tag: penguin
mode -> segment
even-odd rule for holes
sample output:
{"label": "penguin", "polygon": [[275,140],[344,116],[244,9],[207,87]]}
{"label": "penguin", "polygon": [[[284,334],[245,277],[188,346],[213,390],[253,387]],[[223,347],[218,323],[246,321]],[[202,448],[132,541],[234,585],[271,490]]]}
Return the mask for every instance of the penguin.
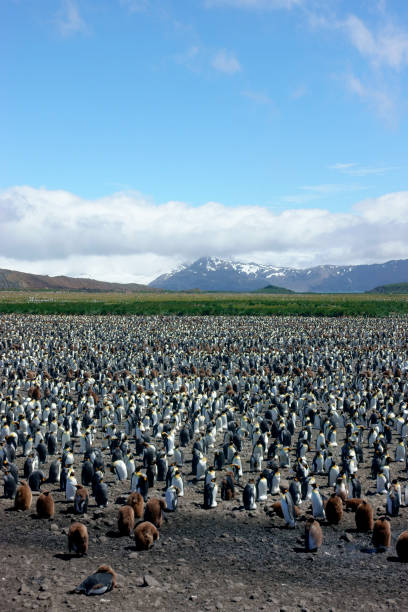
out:
{"label": "penguin", "polygon": [[132,536],[134,528],[135,522],[135,517],[133,508],[129,505],[124,505],[119,509],[118,522],[118,530],[121,536]]}
{"label": "penguin", "polygon": [[405,441],[401,438],[395,449],[395,461],[398,462],[405,462],[406,460],[406,448],[404,442]]}
{"label": "penguin", "polygon": [[276,495],[280,493],[280,484],[281,478],[280,471],[278,470],[273,474],[271,487],[269,492],[273,495]]}
{"label": "penguin", "polygon": [[323,539],[323,535],[321,527],[318,521],[314,519],[307,519],[305,526],[305,547],[306,551],[311,552],[316,552],[321,547]]}
{"label": "penguin", "polygon": [[313,518],[318,519],[325,519],[325,514],[323,501],[316,482],[312,486],[312,492],[311,497]]}
{"label": "penguin", "polygon": [[396,550],[398,557],[401,562],[408,562],[408,531],[403,531],[398,538],[396,545]]}
{"label": "penguin", "polygon": [[144,520],[149,522],[153,524],[157,529],[161,528],[163,521],[163,513],[166,509],[166,504],[165,500],[157,498],[152,498],[145,504],[144,516]]}
{"label": "penguin", "polygon": [[65,493],[66,501],[70,502],[74,500],[76,492],[77,482],[74,471],[72,469],[69,474],[67,479]]}
{"label": "penguin", "polygon": [[184,485],[182,475],[179,470],[176,470],[172,479],[170,483],[171,486],[174,486],[178,488],[178,497],[183,497],[184,495]]}
{"label": "penguin", "polygon": [[377,476],[376,483],[376,493],[379,494],[383,494],[387,493],[388,487],[388,483],[387,478],[383,470],[381,469]]}
{"label": "penguin", "polygon": [[149,550],[154,544],[154,542],[160,538],[159,532],[155,526],[151,523],[147,521],[143,521],[137,525],[134,531],[135,543],[137,550]]}
{"label": "penguin", "polygon": [[92,463],[89,459],[85,459],[85,460],[82,465],[81,472],[81,482],[83,486],[88,487],[86,486],[91,486],[94,473],[94,467]]}
{"label": "penguin", "polygon": [[18,488],[16,493],[14,506],[16,510],[27,510],[30,508],[32,501],[32,493],[31,489],[28,484],[23,480],[21,484]]}
{"label": "penguin", "polygon": [[399,516],[400,504],[400,497],[396,488],[396,483],[394,483],[389,489],[387,493],[386,510],[387,515],[394,517]]}
{"label": "penguin", "polygon": [[154,462],[147,466],[146,471],[146,475],[148,480],[148,484],[149,488],[153,488],[155,485],[157,477],[157,467],[156,462]]}
{"label": "penguin", "polygon": [[172,512],[176,511],[178,503],[178,488],[175,486],[170,486],[166,489],[165,496],[166,506],[166,510]]}
{"label": "penguin", "polygon": [[284,519],[288,528],[295,528],[296,520],[296,512],[294,504],[291,496],[287,488],[281,495],[281,507]]}
{"label": "penguin", "polygon": [[55,459],[57,460],[52,461],[49,468],[48,483],[55,484],[59,482],[60,481],[61,467],[61,462],[59,459]]}
{"label": "penguin", "polygon": [[357,531],[362,532],[372,531],[374,526],[373,509],[370,503],[364,500],[363,500],[358,507],[355,514],[355,519]]}
{"label": "penguin", "polygon": [[156,461],[157,465],[157,480],[161,482],[166,480],[166,476],[168,468],[168,463],[167,458],[163,453],[158,456],[158,457]]}
{"label": "penguin", "polygon": [[384,552],[390,546],[391,540],[391,530],[390,521],[388,517],[382,517],[378,519],[374,524],[372,538],[372,542],[378,553],[379,552]]}
{"label": "penguin", "polygon": [[265,476],[261,475],[260,475],[256,483],[256,501],[267,501],[268,485],[267,480]]}
{"label": "penguin", "polygon": [[221,451],[216,451],[214,455],[214,466],[217,471],[221,471],[224,468],[225,464],[225,460],[224,453]]}
{"label": "penguin", "polygon": [[222,480],[221,489],[221,499],[224,501],[229,501],[235,498],[235,488],[234,477],[232,472],[227,472],[226,477]]}
{"label": "penguin", "polygon": [[[60,486],[59,487],[60,491],[66,491],[66,485],[68,477],[70,470],[68,467],[63,467],[60,472],[60,477],[59,482]],[[62,467],[62,462],[61,465]]]}
{"label": "penguin", "polygon": [[204,480],[206,471],[207,469],[207,458],[202,456],[199,460],[197,465],[196,478],[197,481]]}
{"label": "penguin", "polygon": [[295,506],[299,506],[302,502],[301,489],[301,485],[297,477],[295,477],[291,482],[289,487],[289,491],[291,495],[293,502]]}
{"label": "penguin", "polygon": [[184,456],[183,452],[180,448],[179,446],[176,446],[174,450],[173,459],[174,463],[179,467],[182,467],[184,464]]}
{"label": "penguin", "polygon": [[127,476],[127,470],[125,462],[121,459],[116,459],[112,464],[112,470],[116,475],[118,481],[121,481],[126,480]]}
{"label": "penguin", "polygon": [[39,470],[34,470],[30,475],[28,481],[28,483],[32,491],[40,491],[40,488],[42,484],[46,482],[46,480],[43,472]]}
{"label": "penguin", "polygon": [[243,503],[245,510],[255,510],[257,506],[255,502],[256,496],[255,485],[253,479],[251,479],[244,488],[243,493]]}
{"label": "penguin", "polygon": [[327,501],[325,508],[325,512],[326,518],[329,524],[333,524],[337,525],[341,520],[343,516],[343,502],[341,498],[334,492]]}
{"label": "penguin", "polygon": [[96,484],[95,489],[95,495],[94,493],[96,503],[98,507],[106,507],[108,504],[108,488],[107,484],[103,481],[103,478]]}
{"label": "penguin", "polygon": [[81,485],[77,484],[76,486],[76,490],[74,498],[74,510],[75,514],[85,514],[87,513],[89,498],[87,489]]}
{"label": "penguin", "polygon": [[54,433],[50,432],[48,436],[47,443],[47,447],[48,455],[53,456],[56,454],[57,450],[57,439]]}
{"label": "penguin", "polygon": [[361,498],[362,488],[361,489],[361,484],[359,480],[356,475],[357,474],[352,474],[350,478],[349,491],[350,498]]}
{"label": "penguin", "polygon": [[86,526],[79,522],[75,522],[70,525],[68,533],[68,549],[71,554],[72,550],[75,553],[82,556],[87,554],[88,548],[88,532]]}
{"label": "penguin", "polygon": [[44,465],[46,463],[47,457],[47,449],[46,445],[42,442],[41,442],[37,445],[36,449],[38,456],[40,465]]}
{"label": "penguin", "polygon": [[40,518],[52,518],[54,515],[54,500],[52,495],[49,491],[45,491],[40,494],[37,500],[36,508],[37,514]]}
{"label": "penguin", "polygon": [[346,478],[346,474],[342,474],[344,475],[338,477],[336,481],[335,492],[335,494],[341,498],[343,502],[347,499],[348,495],[348,491]]}
{"label": "penguin", "polygon": [[137,492],[132,492],[128,497],[126,503],[127,505],[131,506],[134,512],[135,519],[141,519],[144,515],[144,500],[141,494]]}
{"label": "penguin", "polygon": [[312,468],[314,473],[316,474],[320,474],[324,473],[324,458],[322,453],[319,449],[319,451],[317,451],[314,458],[313,459]]}
{"label": "penguin", "polygon": [[6,470],[4,477],[4,497],[8,499],[13,499],[15,496],[17,488],[17,484],[13,476],[7,471]]}
{"label": "penguin", "polygon": [[331,488],[334,486],[339,475],[339,468],[336,463],[333,463],[330,468],[328,474],[328,487]]}
{"label": "penguin", "polygon": [[34,470],[33,463],[33,459],[31,456],[27,456],[27,457],[24,463],[23,469],[24,479],[28,479],[30,475]]}
{"label": "penguin", "polygon": [[215,508],[217,505],[216,496],[218,491],[218,487],[216,483],[216,479],[214,477],[211,481],[205,484],[204,491],[204,508],[206,509]]}

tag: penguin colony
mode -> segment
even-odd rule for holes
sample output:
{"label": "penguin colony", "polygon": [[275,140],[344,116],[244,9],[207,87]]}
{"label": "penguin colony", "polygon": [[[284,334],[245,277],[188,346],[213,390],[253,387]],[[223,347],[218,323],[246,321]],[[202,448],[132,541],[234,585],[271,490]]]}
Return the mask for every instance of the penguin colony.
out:
{"label": "penguin colony", "polygon": [[[126,503],[118,511],[118,530],[121,535],[134,537],[137,549],[149,550],[159,538],[164,515],[176,510],[192,479],[203,486],[203,508],[210,510],[221,504],[238,499],[246,510],[254,511],[261,502],[270,515],[281,518],[289,529],[303,522],[305,550],[316,551],[324,542],[324,531],[328,524],[341,524],[344,510],[354,511],[357,531],[373,532],[372,541],[378,552],[391,546],[392,520],[408,502],[408,488],[397,479],[407,471],[408,397],[408,362],[406,324],[403,318],[374,321],[358,319],[337,320],[273,318],[77,317],[45,317],[9,315],[0,317],[0,463],[4,479],[4,496],[14,501],[15,510],[29,511],[35,491],[37,516],[52,519],[55,511],[51,485],[59,487],[79,518],[68,531],[68,549],[79,555],[88,553],[88,532],[80,520],[90,504],[102,508],[114,502],[110,494],[109,479],[122,483]],[[76,589],[87,594],[105,592],[117,584],[111,566],[101,566]],[[370,467],[372,493],[382,502],[385,517],[374,518],[373,507],[359,480],[359,469]],[[395,534],[397,554],[402,561],[408,561],[408,533]],[[188,451],[192,456],[191,465],[183,460]]]}

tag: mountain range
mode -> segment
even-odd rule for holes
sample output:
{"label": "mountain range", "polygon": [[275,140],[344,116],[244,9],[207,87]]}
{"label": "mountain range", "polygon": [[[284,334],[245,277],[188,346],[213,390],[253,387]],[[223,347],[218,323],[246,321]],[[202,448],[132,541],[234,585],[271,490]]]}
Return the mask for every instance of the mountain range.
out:
{"label": "mountain range", "polygon": [[159,276],[150,283],[149,287],[178,291],[197,289],[203,291],[251,292],[271,284],[298,292],[345,293],[364,292],[381,285],[408,281],[408,260],[394,260],[379,264],[355,265],[342,266],[334,265],[322,265],[304,269],[299,269],[251,263],[245,263],[214,257],[203,257],[190,264],[182,265],[170,273]]}
{"label": "mountain range", "polygon": [[5,269],[0,269],[0,290],[53,290],[103,292],[121,292],[126,293],[135,292],[158,291],[145,285],[133,283],[128,284],[112,283],[85,278],[74,278],[66,276],[59,276],[51,277],[47,275],[40,275],[21,272]]}

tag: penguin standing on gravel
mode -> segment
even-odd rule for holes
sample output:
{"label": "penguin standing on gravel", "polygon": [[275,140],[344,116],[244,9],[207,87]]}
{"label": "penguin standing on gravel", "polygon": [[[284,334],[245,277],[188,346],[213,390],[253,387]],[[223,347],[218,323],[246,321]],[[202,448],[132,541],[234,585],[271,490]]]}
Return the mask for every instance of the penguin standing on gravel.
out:
{"label": "penguin standing on gravel", "polygon": [[176,511],[178,503],[178,489],[175,485],[171,485],[166,489],[165,496],[166,506],[167,506],[166,510],[172,512]]}
{"label": "penguin standing on gravel", "polygon": [[98,507],[106,507],[108,504],[108,488],[107,484],[103,481],[102,477],[101,480],[96,484],[95,489],[95,500]]}
{"label": "penguin standing on gravel", "polygon": [[316,552],[321,545],[323,540],[323,535],[321,527],[318,521],[314,519],[307,519],[305,526],[305,549],[310,552]]}
{"label": "penguin standing on gravel", "polygon": [[244,488],[243,493],[243,503],[245,510],[255,510],[257,506],[255,502],[256,496],[255,485],[253,479],[251,479]]}
{"label": "penguin standing on gravel", "polygon": [[208,509],[213,508],[217,506],[216,496],[218,491],[218,487],[216,483],[216,479],[212,477],[211,481],[206,484],[204,488],[204,508]]}
{"label": "penguin standing on gravel", "polygon": [[289,487],[289,491],[291,495],[293,501],[296,506],[300,505],[302,502],[301,488],[301,484],[296,476],[291,482]]}
{"label": "penguin standing on gravel", "polygon": [[61,469],[61,462],[59,459],[55,459],[55,460],[51,462],[49,469],[48,482],[54,484],[58,483],[60,481]]}
{"label": "penguin standing on gravel", "polygon": [[296,520],[296,513],[294,504],[291,496],[288,489],[284,489],[286,490],[281,494],[281,507],[284,519],[288,528],[295,528]]}
{"label": "penguin standing on gravel", "polygon": [[325,519],[325,514],[323,501],[319,491],[317,483],[313,483],[312,487],[312,494],[311,498],[312,504],[312,510],[313,518],[318,519]]}
{"label": "penguin standing on gravel", "polygon": [[4,477],[4,497],[8,499],[13,499],[15,496],[17,488],[17,484],[13,476],[7,471],[6,470]]}
{"label": "penguin standing on gravel", "polygon": [[266,501],[267,499],[268,489],[268,485],[266,477],[264,475],[260,475],[256,483],[256,501]]}

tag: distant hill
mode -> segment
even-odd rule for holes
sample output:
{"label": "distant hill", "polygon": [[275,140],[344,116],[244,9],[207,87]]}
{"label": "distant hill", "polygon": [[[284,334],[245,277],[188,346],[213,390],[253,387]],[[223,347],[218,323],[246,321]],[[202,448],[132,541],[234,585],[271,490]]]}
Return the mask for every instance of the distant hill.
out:
{"label": "distant hill", "polygon": [[94,292],[119,292],[123,293],[140,292],[156,292],[157,290],[145,285],[133,283],[127,284],[105,282],[86,278],[74,278],[66,276],[59,276],[51,277],[47,275],[40,275],[27,273],[4,269],[0,269],[0,290],[54,290]]}
{"label": "distant hill", "polygon": [[357,293],[367,291],[374,287],[391,283],[398,283],[405,282],[408,277],[408,259],[389,261],[385,263],[375,264],[338,266],[340,265],[324,265],[303,269],[280,267],[267,264],[246,263],[214,257],[203,257],[190,264],[181,266],[171,272],[160,276],[151,282],[149,286],[176,291],[184,291],[195,288],[205,291],[232,292],[251,292],[271,284],[298,292],[331,293]]}
{"label": "distant hill", "polygon": [[386,294],[408,294],[408,282],[402,282],[400,283],[395,283],[378,286],[371,290],[365,293]]}
{"label": "distant hill", "polygon": [[273,285],[268,285],[265,287],[261,288],[254,291],[254,293],[261,294],[294,294],[295,292],[289,289],[284,288]]}

